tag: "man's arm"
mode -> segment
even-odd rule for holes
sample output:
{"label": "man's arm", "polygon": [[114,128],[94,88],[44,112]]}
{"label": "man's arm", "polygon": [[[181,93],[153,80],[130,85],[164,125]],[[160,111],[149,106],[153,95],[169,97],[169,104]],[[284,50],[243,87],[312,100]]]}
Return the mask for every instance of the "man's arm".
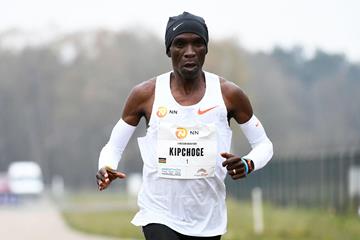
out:
{"label": "man's arm", "polygon": [[152,106],[154,101],[155,89],[155,79],[151,79],[144,82],[134,87],[128,97],[123,110],[122,119],[127,123],[133,126],[137,126],[142,117],[144,116],[148,125],[151,113]]}
{"label": "man's arm", "polygon": [[116,170],[123,152],[141,119],[144,115],[148,123],[151,113],[151,109],[154,97],[155,80],[149,80],[134,87],[131,92],[126,101],[122,115],[122,117],[118,122],[113,129],[109,140],[106,145],[102,149],[99,158],[98,171],[96,175],[99,190],[105,189],[111,182],[117,178],[126,178],[125,174]]}
{"label": "man's arm", "polygon": [[224,101],[228,111],[228,121],[233,117],[239,125],[251,146],[252,149],[248,155],[242,157],[236,156],[230,153],[221,153],[222,157],[226,158],[222,165],[227,168],[229,175],[234,179],[241,179],[254,170],[262,168],[271,158],[273,154],[273,147],[271,142],[268,138],[262,125],[253,113],[252,107],[248,98],[244,92],[239,87],[233,83],[222,79],[221,86]]}
{"label": "man's arm", "polygon": [[228,114],[228,120],[230,121],[231,118],[235,118],[234,119],[238,124],[242,124],[246,122],[251,118],[253,114],[253,110],[250,102],[248,98],[244,92],[235,84],[229,81],[222,79],[221,82],[221,88],[223,96],[224,101],[227,108]]}

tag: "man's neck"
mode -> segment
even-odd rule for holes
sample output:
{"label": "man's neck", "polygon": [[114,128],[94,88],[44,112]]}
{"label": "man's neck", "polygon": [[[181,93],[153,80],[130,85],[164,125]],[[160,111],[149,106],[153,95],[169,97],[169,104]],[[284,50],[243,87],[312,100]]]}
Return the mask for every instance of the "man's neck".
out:
{"label": "man's neck", "polygon": [[174,71],[171,75],[171,89],[173,89],[181,92],[186,95],[190,95],[194,92],[198,91],[200,89],[205,86],[205,79],[204,74],[201,70],[195,77],[191,78],[186,78]]}

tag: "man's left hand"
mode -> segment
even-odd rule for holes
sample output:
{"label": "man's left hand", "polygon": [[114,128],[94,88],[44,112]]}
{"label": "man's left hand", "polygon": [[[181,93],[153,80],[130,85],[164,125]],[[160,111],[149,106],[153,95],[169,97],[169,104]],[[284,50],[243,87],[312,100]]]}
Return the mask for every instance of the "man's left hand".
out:
{"label": "man's left hand", "polygon": [[235,180],[240,179],[246,177],[247,173],[246,172],[246,167],[244,161],[241,160],[241,157],[236,156],[230,153],[228,153],[224,152],[226,153],[221,153],[221,156],[227,159],[221,164],[228,170],[228,174],[232,177],[231,178]]}

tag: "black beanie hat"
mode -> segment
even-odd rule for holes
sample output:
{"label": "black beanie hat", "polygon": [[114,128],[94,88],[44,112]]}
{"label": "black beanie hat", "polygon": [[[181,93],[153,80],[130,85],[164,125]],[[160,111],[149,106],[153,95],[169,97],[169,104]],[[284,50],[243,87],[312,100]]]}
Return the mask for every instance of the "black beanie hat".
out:
{"label": "black beanie hat", "polygon": [[169,49],[172,42],[175,37],[180,34],[185,33],[194,33],[200,36],[204,41],[207,48],[208,40],[208,30],[205,21],[202,17],[197,16],[187,12],[183,12],[183,13],[177,16],[169,17],[168,24],[167,22],[165,37],[166,53],[168,54]]}

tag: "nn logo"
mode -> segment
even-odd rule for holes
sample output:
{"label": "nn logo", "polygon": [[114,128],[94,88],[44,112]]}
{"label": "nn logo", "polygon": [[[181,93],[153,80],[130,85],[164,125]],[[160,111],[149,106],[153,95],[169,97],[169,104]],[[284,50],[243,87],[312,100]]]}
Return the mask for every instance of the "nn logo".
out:
{"label": "nn logo", "polygon": [[199,135],[200,134],[199,130],[190,130],[189,133],[191,135]]}
{"label": "nn logo", "polygon": [[179,139],[183,139],[187,136],[188,132],[186,128],[180,127],[177,128],[175,133],[177,138]]}
{"label": "nn logo", "polygon": [[178,114],[178,111],[176,110],[171,110],[170,108],[169,113],[170,114]]}
{"label": "nn logo", "polygon": [[159,118],[162,118],[166,116],[167,112],[167,108],[162,106],[161,105],[158,109],[157,113],[156,113]]}

